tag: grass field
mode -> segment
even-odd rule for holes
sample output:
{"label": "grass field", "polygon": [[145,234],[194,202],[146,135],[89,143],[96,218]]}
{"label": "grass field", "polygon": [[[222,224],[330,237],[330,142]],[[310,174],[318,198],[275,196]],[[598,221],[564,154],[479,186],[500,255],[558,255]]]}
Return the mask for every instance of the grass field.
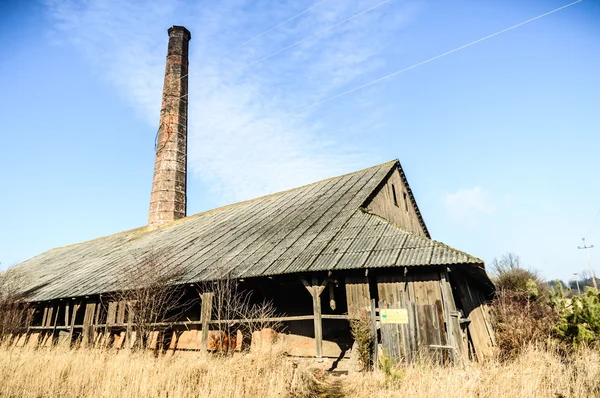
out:
{"label": "grass field", "polygon": [[292,360],[280,355],[239,355],[232,357],[201,358],[197,352],[156,358],[152,354],[90,350],[41,349],[37,350],[1,348],[0,353],[0,397],[109,397],[262,397],[508,397],[585,397],[600,396],[600,352],[588,349],[566,359],[550,351],[531,348],[514,360],[505,362],[494,361],[445,369],[424,364],[417,364],[407,368],[394,368],[386,374],[382,371],[344,376],[332,376],[310,370],[306,365],[295,365]]}

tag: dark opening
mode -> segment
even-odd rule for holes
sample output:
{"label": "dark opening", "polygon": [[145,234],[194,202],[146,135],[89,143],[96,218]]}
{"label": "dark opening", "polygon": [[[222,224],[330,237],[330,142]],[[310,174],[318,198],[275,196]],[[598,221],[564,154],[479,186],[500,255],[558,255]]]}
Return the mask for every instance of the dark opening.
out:
{"label": "dark opening", "polygon": [[405,207],[405,211],[407,212],[409,211],[408,206],[407,193],[405,192],[403,192],[403,196]]}
{"label": "dark opening", "polygon": [[391,186],[393,198],[394,205],[398,207],[398,205],[396,193],[394,184],[391,184]]}

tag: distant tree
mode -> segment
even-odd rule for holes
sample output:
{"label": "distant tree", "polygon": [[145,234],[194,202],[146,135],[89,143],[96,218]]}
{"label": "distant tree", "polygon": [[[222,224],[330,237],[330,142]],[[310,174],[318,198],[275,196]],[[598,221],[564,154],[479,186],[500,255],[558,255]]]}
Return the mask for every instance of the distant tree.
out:
{"label": "distant tree", "polygon": [[[582,290],[586,287],[594,287],[594,278],[592,274],[589,270],[584,270],[579,273],[580,280],[579,281]],[[600,285],[600,279],[596,277],[595,279],[597,285]]]}
{"label": "distant tree", "polygon": [[545,284],[537,271],[524,267],[519,256],[513,253],[503,254],[500,259],[494,258],[491,265],[491,269],[493,276],[493,280],[498,290],[505,290],[515,292],[526,292],[532,296],[537,296],[542,293],[541,290],[544,290]]}
{"label": "distant tree", "polygon": [[556,289],[560,284],[560,286],[562,289],[566,289],[569,285],[563,281],[561,280],[555,279],[557,280],[551,280],[547,282],[547,285],[552,288]]}

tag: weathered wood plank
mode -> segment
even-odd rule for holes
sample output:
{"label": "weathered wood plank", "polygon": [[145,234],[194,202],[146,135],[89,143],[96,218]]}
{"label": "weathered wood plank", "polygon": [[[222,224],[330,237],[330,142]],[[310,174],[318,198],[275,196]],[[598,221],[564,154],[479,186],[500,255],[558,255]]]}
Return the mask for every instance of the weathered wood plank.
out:
{"label": "weathered wood plank", "polygon": [[106,324],[109,325],[117,323],[117,312],[118,302],[114,301],[108,303],[108,307],[107,314]]}
{"label": "weathered wood plank", "polygon": [[69,336],[69,342],[73,341],[73,339],[74,327],[77,314],[81,306],[81,302],[74,304],[73,307],[70,323]]}
{"label": "weathered wood plank", "polygon": [[201,310],[200,319],[202,327],[201,344],[202,350],[207,350],[209,330],[208,326],[212,316],[212,312],[214,292],[206,292],[201,294]]}
{"label": "weathered wood plank", "polygon": [[85,307],[82,335],[82,345],[85,346],[91,345],[93,341],[94,328],[93,327],[93,322],[96,310],[96,303],[87,303]]}
{"label": "weathered wood plank", "polygon": [[346,293],[348,309],[348,315],[351,319],[355,319],[359,318],[362,311],[371,306],[371,298],[370,296],[368,278],[365,276],[346,276],[345,280],[346,284]]}
{"label": "weathered wood plank", "polygon": [[316,358],[322,358],[322,325],[321,302],[320,295],[322,291],[320,286],[316,277],[311,281],[313,282],[311,295],[313,304],[314,324],[314,329],[316,349]]}

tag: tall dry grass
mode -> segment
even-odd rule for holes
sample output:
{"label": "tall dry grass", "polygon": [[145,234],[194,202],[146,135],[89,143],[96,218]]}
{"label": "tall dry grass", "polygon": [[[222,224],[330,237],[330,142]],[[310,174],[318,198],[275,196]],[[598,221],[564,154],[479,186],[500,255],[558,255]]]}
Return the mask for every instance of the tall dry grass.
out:
{"label": "tall dry grass", "polygon": [[70,350],[58,348],[33,350],[28,349],[0,348],[0,397],[6,398],[45,397],[77,398],[98,397],[114,398],[141,397],[217,397],[221,398],[236,397],[315,397],[315,379],[306,368],[298,367],[281,355],[241,355],[230,357],[218,357],[204,358],[198,353],[181,353],[174,356],[155,357],[150,353],[141,352],[89,350]]}
{"label": "tall dry grass", "polygon": [[490,397],[542,397],[563,398],[596,397],[600,396],[600,351],[588,349],[580,350],[567,358],[547,348],[538,348],[531,346],[522,351],[516,358],[507,361],[491,360],[483,364],[469,363],[465,367],[445,368],[423,364],[392,370],[391,375],[386,376],[384,372],[367,373],[349,377],[345,380],[341,380],[338,384],[342,389],[342,396],[355,397],[401,397],[405,398],[430,397],[443,397],[447,398],[470,397],[486,398]]}
{"label": "tall dry grass", "polygon": [[443,368],[423,363],[404,368],[391,368],[387,374],[381,371],[354,374],[338,377],[316,372],[316,377],[307,367],[294,365],[290,359],[280,355],[259,355],[245,354],[232,357],[215,357],[203,358],[197,353],[154,358],[151,354],[122,351],[75,350],[53,349],[48,350],[0,349],[0,397],[84,397],[262,397],[401,397],[405,398],[422,397],[545,397],[560,398],[600,396],[600,352],[586,348],[566,357],[545,348],[528,347],[514,359],[505,361],[491,360],[483,364],[469,363],[465,367]]}

